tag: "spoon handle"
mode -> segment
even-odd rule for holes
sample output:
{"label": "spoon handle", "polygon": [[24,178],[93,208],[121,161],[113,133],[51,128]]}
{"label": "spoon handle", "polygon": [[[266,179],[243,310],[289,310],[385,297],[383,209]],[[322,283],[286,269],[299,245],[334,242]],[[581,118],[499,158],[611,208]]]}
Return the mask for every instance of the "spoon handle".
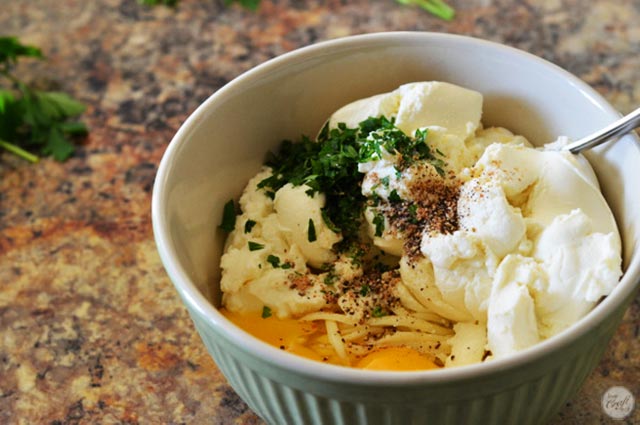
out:
{"label": "spoon handle", "polygon": [[640,108],[639,108],[599,131],[567,145],[565,149],[575,154],[579,153],[584,150],[594,147],[612,138],[624,135],[625,134],[640,126]]}

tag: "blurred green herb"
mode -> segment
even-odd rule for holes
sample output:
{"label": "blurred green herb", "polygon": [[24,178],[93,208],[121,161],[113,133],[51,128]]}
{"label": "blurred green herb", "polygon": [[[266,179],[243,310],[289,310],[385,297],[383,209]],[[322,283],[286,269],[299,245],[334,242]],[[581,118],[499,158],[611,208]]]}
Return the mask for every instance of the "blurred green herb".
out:
{"label": "blurred green herb", "polygon": [[40,49],[34,46],[22,44],[16,37],[2,36],[0,42],[0,147],[30,162],[38,162],[39,155],[50,156],[59,161],[67,159],[75,150],[71,139],[75,136],[83,136],[87,134],[87,128],[84,123],[72,120],[84,112],[86,106],[62,92],[36,90],[22,81],[13,73],[13,69],[20,58],[28,58],[43,59],[44,57]]}
{"label": "blurred green herb", "polygon": [[242,6],[248,9],[256,11],[260,3],[260,0],[225,0],[225,5],[229,5],[233,3],[238,3]]}
{"label": "blurred green herb", "polygon": [[455,10],[445,2],[441,0],[397,0],[395,1],[403,5],[413,6],[417,6],[439,18],[447,21],[451,21],[455,16]]}

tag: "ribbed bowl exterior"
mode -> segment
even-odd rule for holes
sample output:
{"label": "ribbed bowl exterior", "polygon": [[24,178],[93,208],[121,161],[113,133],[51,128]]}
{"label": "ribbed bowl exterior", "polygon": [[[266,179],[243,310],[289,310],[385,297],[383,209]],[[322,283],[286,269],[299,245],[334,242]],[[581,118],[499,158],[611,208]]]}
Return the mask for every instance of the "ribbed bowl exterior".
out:
{"label": "ribbed bowl exterior", "polygon": [[[301,377],[293,377],[268,365],[228,344],[208,323],[207,319],[191,311],[193,321],[212,357],[233,388],[249,407],[271,425],[362,425],[433,424],[444,425],[483,424],[515,424],[526,425],[543,424],[550,420],[578,390],[600,359],[621,318],[621,314],[604,323],[566,350],[557,353],[550,361],[525,366],[526,370],[518,369],[507,371],[494,382],[471,380],[463,384],[464,396],[447,399],[441,395],[452,388],[433,388],[421,390],[414,388],[376,388],[377,397],[371,397],[371,388],[345,383],[311,381]],[[435,390],[439,396],[436,402],[430,402]],[[415,397],[423,397],[424,403],[414,403]],[[460,382],[451,385],[461,389]],[[406,390],[406,403],[401,401]]]}

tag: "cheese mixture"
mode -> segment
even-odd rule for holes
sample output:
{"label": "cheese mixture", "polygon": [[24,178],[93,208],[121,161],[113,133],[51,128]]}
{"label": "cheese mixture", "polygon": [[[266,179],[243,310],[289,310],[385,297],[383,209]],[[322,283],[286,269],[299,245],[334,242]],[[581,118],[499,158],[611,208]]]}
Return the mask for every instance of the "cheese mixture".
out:
{"label": "cheese mixture", "polygon": [[[601,193],[595,176],[585,158],[560,150],[565,138],[539,149],[503,128],[482,128],[482,94],[440,81],[405,84],[394,91],[354,102],[334,112],[318,140],[297,146],[287,145],[276,159],[287,164],[271,163],[250,180],[239,201],[238,213],[221,260],[224,313],[239,326],[279,348],[320,361],[361,368],[393,370],[425,369],[469,364],[507,356],[561,332],[589,312],[601,298],[611,293],[621,274],[621,242],[613,216]],[[307,153],[318,147],[315,158]]]}

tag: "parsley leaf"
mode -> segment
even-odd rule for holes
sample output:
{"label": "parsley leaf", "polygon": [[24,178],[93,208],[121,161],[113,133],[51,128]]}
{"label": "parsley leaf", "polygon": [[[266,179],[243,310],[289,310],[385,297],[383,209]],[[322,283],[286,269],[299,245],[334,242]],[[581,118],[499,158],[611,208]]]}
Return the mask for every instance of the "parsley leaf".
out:
{"label": "parsley leaf", "polygon": [[402,199],[401,198],[395,189],[393,189],[389,195],[388,198],[389,201],[394,203],[399,202],[401,202]]}
{"label": "parsley leaf", "polygon": [[375,227],[375,236],[380,238],[383,234],[385,226],[385,218],[383,214],[379,212],[375,214],[373,219],[373,223]]}
{"label": "parsley leaf", "polygon": [[222,223],[218,226],[222,229],[227,232],[231,232],[235,229],[236,215],[235,205],[233,200],[229,200],[224,206],[223,211]]}
{"label": "parsley leaf", "polygon": [[245,222],[244,231],[244,233],[250,233],[254,226],[257,224],[256,221],[250,219]]}
{"label": "parsley leaf", "polygon": [[321,212],[321,216],[323,220],[323,221],[328,228],[335,233],[340,233],[341,229],[336,226],[331,219],[326,209],[322,207]]}
{"label": "parsley leaf", "polygon": [[276,268],[280,267],[280,258],[274,255],[268,255],[267,260],[274,268]]}
{"label": "parsley leaf", "polygon": [[17,37],[7,36],[3,37],[0,37],[0,63],[5,63],[16,64],[18,57],[24,57],[43,58],[43,55],[40,49],[34,46],[25,45],[20,42]]}
{"label": "parsley leaf", "polygon": [[255,251],[259,250],[264,249],[265,245],[252,241],[248,241],[248,246],[250,251]]}
{"label": "parsley leaf", "polygon": [[263,318],[268,318],[272,316],[272,313],[271,309],[267,306],[263,306],[263,308],[261,316]]}
{"label": "parsley leaf", "polygon": [[316,231],[314,223],[312,219],[310,217],[308,224],[308,241],[311,242],[315,242],[317,239]]}
{"label": "parsley leaf", "polygon": [[371,313],[373,317],[377,318],[382,317],[387,315],[386,311],[380,306],[375,306],[372,311]]}
{"label": "parsley leaf", "polygon": [[417,214],[418,206],[417,204],[410,204],[408,208],[408,209],[410,216],[409,220],[413,223],[418,223],[418,218]]}
{"label": "parsley leaf", "polygon": [[59,161],[67,159],[74,151],[73,139],[78,136],[85,136],[88,132],[86,125],[74,119],[85,111],[85,106],[68,95],[60,92],[35,90],[14,75],[13,69],[20,58],[28,58],[43,59],[42,51],[38,47],[22,44],[16,37],[6,36],[0,38],[0,83],[5,82],[6,88],[0,87],[0,147],[30,162],[38,162],[38,156],[30,151],[34,151],[38,154],[50,156]]}
{"label": "parsley leaf", "polygon": [[333,268],[331,268],[328,272],[323,281],[325,285],[334,285],[336,281],[337,281],[339,277],[338,276]]}
{"label": "parsley leaf", "polygon": [[293,265],[292,263],[288,262],[281,263],[280,260],[281,261],[279,257],[274,255],[269,254],[267,258],[267,262],[268,262],[275,268],[280,268],[284,270],[290,269],[294,266]]}

